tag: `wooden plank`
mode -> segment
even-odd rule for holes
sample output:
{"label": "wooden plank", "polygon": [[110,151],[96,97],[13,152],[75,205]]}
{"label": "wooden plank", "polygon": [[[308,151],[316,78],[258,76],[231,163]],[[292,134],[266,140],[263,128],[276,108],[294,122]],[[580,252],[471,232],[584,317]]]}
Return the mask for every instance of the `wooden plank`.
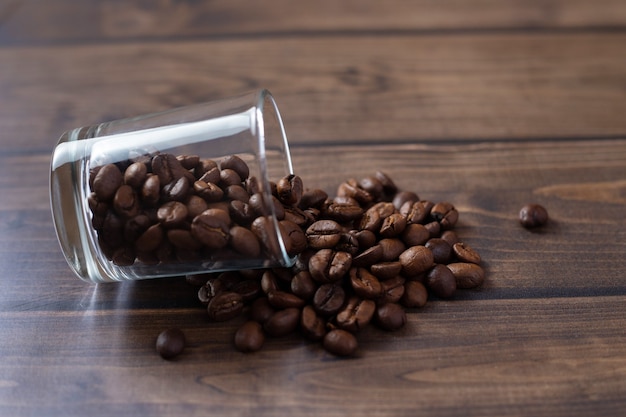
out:
{"label": "wooden plank", "polygon": [[[624,215],[626,180],[626,139],[598,141],[562,141],[442,144],[438,145],[406,144],[371,146],[329,146],[313,148],[294,146],[292,153],[295,169],[309,187],[321,187],[333,196],[340,182],[349,178],[362,178],[380,170],[387,172],[402,189],[417,192],[424,200],[452,202],[461,213],[456,230],[462,239],[481,253],[488,276],[481,290],[458,293],[459,299],[525,299],[529,298],[601,295],[626,295],[626,287],[621,279],[626,268],[626,222]],[[74,293],[82,288],[65,263],[56,240],[49,211],[47,189],[48,155],[0,157],[0,194],[13,197],[0,200],[0,268],[8,280],[0,297],[0,310],[51,308],[65,310],[75,308],[75,301],[54,292],[30,292],[46,277],[57,286],[63,286]],[[534,233],[522,228],[517,219],[519,209],[528,202],[538,202],[547,207],[551,217],[549,226]],[[145,297],[136,300],[126,299],[123,305],[127,308],[155,305],[162,301],[162,293],[171,291],[185,299],[185,287],[167,291],[167,284],[158,282],[143,285]],[[112,293],[101,301],[105,306],[115,302],[117,295]]]}
{"label": "wooden plank", "polygon": [[263,86],[273,91],[281,108],[291,143],[368,143],[374,141],[411,142],[446,139],[480,139],[562,137],[609,137],[626,133],[626,98],[623,87],[626,82],[626,34],[512,34],[495,37],[480,34],[469,36],[409,37],[396,35],[364,37],[339,37],[333,40],[300,38],[72,46],[11,48],[0,49],[0,93],[3,104],[0,108],[4,152],[50,149],[65,129],[232,95]]}
{"label": "wooden plank", "polygon": [[[407,31],[560,28],[600,28],[623,27],[626,23],[626,8],[621,0],[602,0],[591,3],[583,0],[538,0],[520,1],[475,0],[470,2],[461,0],[429,1],[394,0],[369,4],[365,8],[362,2],[352,0],[339,2],[328,0],[307,3],[278,0],[251,3],[242,0],[201,2],[189,1],[170,1],[148,2],[138,0],[90,1],[60,0],[25,0],[6,3],[3,24],[0,28],[0,43],[11,44],[15,43],[119,40],[138,38],[205,36],[276,34],[367,31]],[[0,6],[0,20],[4,14]]]}
{"label": "wooden plank", "polygon": [[[182,309],[128,311],[121,309],[100,312],[89,309],[73,312],[0,312],[3,336],[0,340],[0,413],[21,416],[45,413],[69,416],[93,414],[139,415],[202,415],[208,410],[219,415],[292,416],[398,415],[469,416],[524,416],[621,415],[626,404],[626,338],[623,331],[625,296],[569,299],[434,302],[421,311],[410,313],[407,325],[400,331],[389,333],[369,328],[360,334],[360,356],[354,360],[337,360],[322,351],[317,344],[309,344],[295,336],[268,340],[262,352],[246,355],[233,351],[231,336],[239,320],[218,324],[205,323],[201,311]],[[171,325],[185,329],[189,345],[184,355],[167,364],[154,353],[154,341],[158,332]],[[134,296],[132,291],[119,296]]]}

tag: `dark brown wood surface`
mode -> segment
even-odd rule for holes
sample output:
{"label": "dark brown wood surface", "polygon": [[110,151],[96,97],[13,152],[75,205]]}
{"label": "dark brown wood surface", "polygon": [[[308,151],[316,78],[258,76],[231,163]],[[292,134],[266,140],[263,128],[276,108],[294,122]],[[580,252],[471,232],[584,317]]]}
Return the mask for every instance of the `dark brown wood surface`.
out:
{"label": "dark brown wood surface", "polygon": [[[350,416],[622,416],[626,407],[626,4],[622,1],[350,1],[346,2],[142,1],[0,0],[0,416],[201,416]],[[390,334],[370,327],[361,335],[358,358],[340,360],[296,336],[269,340],[262,351],[247,355],[234,351],[231,338],[239,321],[210,323],[192,288],[181,278],[93,286],[74,278],[59,249],[51,219],[48,197],[49,156],[60,134],[71,128],[223,97],[265,86],[273,92],[283,113],[296,171],[308,184],[333,192],[340,181],[384,170],[402,187],[432,201],[451,200],[461,213],[457,233],[481,253],[488,275],[482,288],[462,292],[452,300],[431,300],[424,309],[411,311],[406,328]],[[171,325],[184,329],[190,344],[176,361],[163,361],[153,349],[157,333]],[[552,222],[537,233],[521,228],[516,218],[520,207],[531,200],[547,206]]]}

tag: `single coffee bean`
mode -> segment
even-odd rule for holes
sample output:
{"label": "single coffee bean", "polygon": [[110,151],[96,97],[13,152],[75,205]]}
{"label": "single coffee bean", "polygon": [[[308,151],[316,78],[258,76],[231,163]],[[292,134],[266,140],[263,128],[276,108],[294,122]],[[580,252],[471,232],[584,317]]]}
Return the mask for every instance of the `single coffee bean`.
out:
{"label": "single coffee bean", "polygon": [[282,203],[286,205],[291,206],[297,205],[302,197],[304,187],[302,180],[299,176],[295,175],[289,175],[282,178],[276,183],[277,189],[277,194],[278,198]]}
{"label": "single coffee bean", "polygon": [[300,321],[301,310],[298,308],[286,308],[286,309],[277,311],[264,323],[263,328],[268,335],[275,337],[280,337],[285,336],[295,331]]}
{"label": "single coffee bean", "polygon": [[128,242],[135,242],[139,236],[145,232],[147,228],[151,226],[151,222],[147,215],[141,214],[130,219],[125,222],[123,231],[124,235],[124,239]]}
{"label": "single coffee bean", "polygon": [[309,270],[313,279],[320,283],[326,283],[339,281],[342,278],[348,273],[352,263],[352,258],[350,254],[346,252],[335,251],[331,249],[321,249],[309,259]]}
{"label": "single coffee bean", "polygon": [[253,301],[251,305],[249,314],[251,319],[258,322],[262,324],[266,322],[275,312],[275,310],[269,303],[267,297],[259,297]]}
{"label": "single coffee bean", "polygon": [[448,202],[442,202],[435,204],[431,210],[431,215],[435,220],[439,222],[443,230],[449,230],[454,227],[457,222],[458,218],[458,212],[452,204]]}
{"label": "single coffee bean", "polygon": [[336,284],[328,283],[320,286],[317,290],[314,295],[312,304],[318,314],[325,316],[330,316],[338,312],[345,300],[345,292],[341,286]]}
{"label": "single coffee bean", "polygon": [[245,203],[249,202],[250,196],[247,191],[243,186],[239,184],[231,185],[225,188],[224,193],[227,200],[236,200],[241,201]]}
{"label": "single coffee bean", "polygon": [[136,189],[140,188],[144,182],[146,178],[147,174],[147,168],[145,163],[141,162],[134,162],[125,170],[124,175],[124,183]]}
{"label": "single coffee bean", "polygon": [[453,245],[457,243],[461,241],[460,240],[457,234],[452,230],[447,230],[441,233],[441,238],[447,242],[451,246],[455,246]]}
{"label": "single coffee bean", "polygon": [[424,200],[413,203],[409,201],[401,207],[400,211],[405,217],[407,221],[407,224],[424,224],[429,217],[434,203],[429,201]]}
{"label": "single coffee bean", "polygon": [[115,250],[112,256],[113,263],[119,266],[129,266],[133,264],[136,257],[136,253],[132,246],[124,246]]}
{"label": "single coffee bean", "polygon": [[402,265],[403,273],[406,277],[413,277],[418,275],[421,273],[426,271],[432,267],[434,263],[434,258],[431,250],[424,246],[412,246],[399,255],[399,260]]}
{"label": "single coffee bean", "polygon": [[180,202],[176,201],[171,201],[162,205],[157,211],[157,217],[159,222],[166,228],[172,228],[180,226],[188,217],[188,210],[186,205]]}
{"label": "single coffee bean", "polygon": [[116,248],[124,244],[124,236],[123,232],[124,222],[118,215],[111,211],[107,213],[107,214],[103,221],[102,228],[100,232],[100,236],[103,240],[107,244],[112,248]]}
{"label": "single coffee bean", "polygon": [[198,290],[197,295],[198,299],[202,304],[206,305],[218,294],[224,291],[225,289],[223,282],[218,279],[208,279]]}
{"label": "single coffee bean", "polygon": [[202,180],[198,180],[194,182],[193,187],[194,192],[203,199],[208,202],[216,202],[221,200],[224,196],[224,192],[219,186],[214,183],[210,182],[206,182]]}
{"label": "single coffee bean", "polygon": [[281,220],[279,223],[279,227],[288,255],[294,256],[304,251],[307,247],[307,238],[302,228],[295,223],[288,220]]}
{"label": "single coffee bean", "polygon": [[452,249],[450,245],[444,240],[440,238],[431,238],[426,242],[425,247],[429,248],[433,255],[434,263],[445,264],[450,261],[452,253]]}
{"label": "single coffee bean", "polygon": [[261,324],[255,321],[250,320],[241,325],[235,333],[234,338],[234,345],[237,350],[245,353],[259,351],[262,347],[265,340],[265,336]]}
{"label": "single coffee bean", "polygon": [[358,182],[358,186],[368,192],[375,199],[373,200],[378,200],[382,198],[385,191],[382,181],[374,176],[368,176],[363,178]]}
{"label": "single coffee bean", "polygon": [[407,319],[405,310],[399,304],[393,303],[387,303],[378,306],[375,313],[376,322],[381,329],[392,331],[397,330],[405,325]]}
{"label": "single coffee bean", "polygon": [[379,234],[384,238],[392,238],[397,236],[401,234],[404,230],[406,226],[406,219],[399,213],[393,213],[384,219],[380,229]]}
{"label": "single coffee bean", "polygon": [[356,237],[353,230],[342,234],[339,243],[335,247],[336,250],[349,253],[352,257],[357,254],[360,246]]}
{"label": "single coffee bean", "polygon": [[218,294],[210,300],[207,306],[207,310],[209,318],[214,321],[226,321],[231,319],[240,315],[243,309],[243,299],[241,295],[232,291],[226,291]]}
{"label": "single coffee bean", "polygon": [[468,245],[461,242],[459,242],[454,244],[452,248],[455,255],[459,261],[472,263],[476,264],[480,264],[481,260],[480,254]]}
{"label": "single coffee bean", "polygon": [[321,208],[322,204],[327,200],[328,194],[324,191],[320,189],[313,189],[309,190],[305,190],[302,195],[298,207],[304,210],[310,208]]}
{"label": "single coffee bean", "polygon": [[230,169],[236,172],[241,181],[247,179],[249,176],[249,168],[246,162],[237,155],[230,155],[220,159],[220,166],[221,170]]}
{"label": "single coffee bean", "polygon": [[366,230],[356,230],[352,232],[356,238],[361,249],[369,248],[375,245],[377,241],[376,235],[372,231]]}
{"label": "single coffee bean", "polygon": [[309,246],[314,249],[323,249],[332,248],[340,242],[342,229],[338,223],[332,220],[319,220],[310,225],[306,230],[306,234]]}
{"label": "single coffee bean", "polygon": [[314,341],[322,340],[326,332],[326,325],[325,320],[318,316],[313,307],[307,304],[302,311],[300,321],[300,328],[303,335],[308,339]]}
{"label": "single coffee bean", "polygon": [[261,286],[262,290],[265,294],[269,294],[271,292],[279,289],[279,282],[277,278],[275,273],[267,269],[263,274],[261,278]]}
{"label": "single coffee bean", "polygon": [[397,260],[401,253],[405,251],[406,247],[400,239],[396,238],[386,238],[381,240],[377,243],[383,250],[383,254],[381,258],[382,261],[392,261]]}
{"label": "single coffee bean", "polygon": [[188,210],[188,217],[191,221],[195,217],[203,212],[209,208],[207,202],[199,196],[195,195],[190,195],[185,202]]}
{"label": "single coffee bean", "polygon": [[209,184],[213,184],[217,185],[220,183],[221,179],[221,173],[220,169],[216,166],[216,167],[211,168],[199,177],[198,180]]}
{"label": "single coffee bean", "polygon": [[337,196],[342,197],[349,197],[353,198],[362,204],[368,204],[372,202],[373,198],[371,194],[365,190],[359,187],[357,181],[353,179],[349,179],[349,180],[339,185],[337,191]]}
{"label": "single coffee bean", "polygon": [[457,283],[454,275],[450,269],[445,265],[437,264],[430,270],[426,276],[425,283],[426,287],[436,296],[442,298],[449,298],[453,297],[457,289]]}
{"label": "single coffee bean", "polygon": [[177,180],[182,177],[186,177],[189,179],[193,179],[192,174],[181,165],[174,155],[170,154],[158,154],[153,157],[151,165],[152,165],[152,172],[158,176],[161,184],[169,184]]}
{"label": "single coffee bean", "polygon": [[547,223],[548,219],[548,213],[545,207],[538,204],[533,203],[525,205],[520,211],[519,214],[519,220],[522,225],[526,228],[534,228],[538,227],[543,226]]}
{"label": "single coffee bean", "polygon": [[405,281],[404,288],[404,292],[400,300],[401,305],[408,308],[419,308],[425,306],[428,299],[428,292],[425,286],[421,282],[413,280]]}
{"label": "single coffee bean", "polygon": [[274,290],[267,293],[267,297],[269,302],[272,307],[279,309],[290,308],[292,307],[297,308],[302,308],[305,304],[305,300],[304,300],[296,295],[286,291]]}
{"label": "single coffee bean", "polygon": [[374,210],[370,208],[363,215],[358,226],[359,230],[367,230],[375,233],[379,231],[384,219],[377,210]]}
{"label": "single coffee bean", "polygon": [[303,270],[294,275],[290,283],[290,288],[292,293],[296,295],[302,299],[307,300],[311,299],[317,289],[317,284],[313,279],[309,271]]}
{"label": "single coffee bean", "polygon": [[120,217],[127,219],[131,218],[139,214],[139,199],[134,189],[129,185],[122,185],[117,190],[113,199],[113,208]]}
{"label": "single coffee bean", "polygon": [[375,178],[377,178],[382,183],[384,192],[389,195],[393,195],[398,192],[398,188],[390,176],[385,173],[381,171],[377,171],[375,174]]}
{"label": "single coffee bean", "polygon": [[370,266],[370,272],[374,275],[381,280],[386,280],[394,278],[399,275],[402,270],[402,264],[398,261],[392,261],[390,262],[383,262],[374,264]]}
{"label": "single coffee bean", "polygon": [[355,256],[352,262],[352,266],[359,267],[368,267],[380,261],[383,257],[384,252],[383,247],[379,244],[377,244],[368,248],[361,253]]}
{"label": "single coffee bean", "polygon": [[180,248],[186,250],[192,251],[200,249],[202,245],[199,241],[195,239],[191,232],[189,230],[181,229],[169,229],[166,234],[168,239],[175,247]]}
{"label": "single coffee bean", "polygon": [[408,191],[400,191],[396,193],[392,201],[392,203],[397,210],[401,209],[403,205],[409,202],[412,204],[420,201],[419,197],[416,193]]}
{"label": "single coffee bean", "polygon": [[180,155],[176,156],[176,158],[183,167],[188,170],[192,170],[195,169],[200,162],[200,157],[197,155]]}
{"label": "single coffee bean", "polygon": [[208,248],[213,249],[219,249],[225,247],[228,243],[230,235],[228,225],[224,220],[223,216],[220,216],[217,209],[210,209],[195,217],[191,225],[191,232],[195,238]]}
{"label": "single coffee bean", "polygon": [[355,293],[361,297],[368,299],[376,299],[382,295],[382,287],[379,280],[365,268],[351,268],[349,276],[351,285]]}
{"label": "single coffee bean", "polygon": [[341,223],[344,223],[359,219],[363,214],[363,209],[357,204],[332,203],[326,207],[324,211],[324,216]]}
{"label": "single coffee bean", "polygon": [[123,176],[118,167],[114,164],[108,164],[101,167],[98,171],[93,182],[93,190],[100,201],[106,201],[113,198],[117,190],[123,183]]}
{"label": "single coffee bean", "polygon": [[181,177],[165,185],[162,190],[162,194],[161,198],[165,201],[185,201],[188,197],[190,193],[190,188],[189,181],[186,177]]}
{"label": "single coffee bean", "polygon": [[232,169],[227,168],[220,170],[220,179],[218,184],[224,189],[231,185],[239,185],[242,183],[242,179],[236,171]]}
{"label": "single coffee bean", "polygon": [[480,266],[473,263],[461,262],[448,264],[447,266],[452,272],[456,280],[457,288],[470,289],[480,286],[484,282],[485,276],[484,270]]}
{"label": "single coffee bean", "polygon": [[154,206],[159,202],[160,198],[160,181],[158,175],[148,174],[144,183],[141,188],[141,199],[142,203],[146,206]]}
{"label": "single coffee bean", "polygon": [[394,278],[390,279],[381,282],[382,290],[382,296],[376,301],[379,303],[398,303],[404,294],[405,289],[404,284],[406,280],[403,276],[397,276]]}
{"label": "single coffee bean", "polygon": [[229,213],[233,221],[241,225],[248,225],[256,218],[256,214],[252,208],[249,204],[239,200],[234,200],[229,202]]}
{"label": "single coffee bean", "polygon": [[401,236],[402,241],[408,246],[412,246],[423,245],[430,239],[430,234],[428,230],[421,224],[413,223],[406,226]]}
{"label": "single coffee bean", "polygon": [[196,178],[200,178],[201,177],[207,172],[213,169],[218,167],[217,163],[214,160],[205,158],[206,159],[200,159],[199,163],[195,166],[194,170],[194,174]]}
{"label": "single coffee bean", "polygon": [[157,249],[161,244],[163,240],[164,234],[162,226],[160,224],[156,224],[151,226],[143,233],[139,236],[135,242],[135,246],[138,252],[148,253],[153,251]]}
{"label": "single coffee bean", "polygon": [[182,330],[175,328],[170,328],[165,330],[158,335],[156,342],[156,352],[164,359],[172,359],[181,354],[184,350],[186,343],[185,335]]}
{"label": "single coffee bean", "polygon": [[232,290],[237,293],[241,295],[244,303],[248,303],[254,300],[262,293],[261,288],[260,281],[253,279],[244,279],[233,286]]}
{"label": "single coffee bean", "polygon": [[345,330],[355,333],[362,329],[370,322],[374,315],[376,308],[376,304],[373,300],[363,299],[357,296],[352,296],[345,305],[338,313],[336,319],[337,326]]}
{"label": "single coffee bean", "polygon": [[428,223],[424,224],[424,226],[428,231],[430,235],[431,238],[439,237],[441,229],[441,224],[437,221],[433,221]]}
{"label": "single coffee bean", "polygon": [[230,247],[240,254],[244,255],[249,258],[256,258],[260,256],[261,252],[261,246],[255,234],[248,229],[240,226],[233,226],[229,231],[230,236],[229,239],[229,243]]}
{"label": "single coffee bean", "polygon": [[347,356],[354,356],[358,348],[358,343],[356,337],[351,333],[345,330],[339,329],[333,329],[326,334],[323,339],[323,346],[328,352],[337,356],[347,357]]}

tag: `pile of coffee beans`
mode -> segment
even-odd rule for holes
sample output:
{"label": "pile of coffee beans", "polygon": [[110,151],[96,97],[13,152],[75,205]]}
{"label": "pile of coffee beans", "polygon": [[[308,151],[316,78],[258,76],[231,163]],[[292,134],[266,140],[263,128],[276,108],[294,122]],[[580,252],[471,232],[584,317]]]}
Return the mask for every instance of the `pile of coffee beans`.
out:
{"label": "pile of coffee beans", "polygon": [[306,237],[300,227],[292,221],[290,213],[302,192],[302,184],[299,177],[291,175],[273,185],[272,201],[266,203],[256,178],[250,175],[250,168],[241,157],[234,155],[225,157],[218,161],[192,156],[153,152],[139,152],[122,161],[94,166],[90,170],[89,184],[91,191],[88,201],[92,214],[92,225],[97,233],[99,246],[108,259],[119,266],[128,266],[140,262],[148,265],[186,261],[224,261],[280,258],[280,248],[271,223],[269,204],[273,205],[276,215],[280,220],[279,227],[288,255],[295,256],[306,248]]}
{"label": "pile of coffee beans", "polygon": [[430,294],[439,298],[451,298],[460,289],[476,288],[484,281],[485,275],[479,254],[468,245],[462,242],[453,230],[460,214],[450,202],[433,202],[419,198],[417,193],[399,190],[391,178],[381,171],[359,180],[350,179],[338,185],[335,197],[320,189],[305,189],[298,177],[291,176],[280,180],[273,189],[274,196],[286,207],[278,219],[291,225],[285,236],[295,236],[298,258],[293,268],[235,271],[212,274],[188,276],[188,282],[199,285],[198,298],[206,306],[209,319],[213,321],[229,320],[244,314],[247,320],[234,334],[234,347],[243,352],[252,352],[261,349],[266,337],[279,337],[298,332],[308,340],[320,342],[327,351],[338,356],[353,356],[358,351],[358,332],[370,324],[391,332],[400,328],[407,322],[406,310],[425,306]]}

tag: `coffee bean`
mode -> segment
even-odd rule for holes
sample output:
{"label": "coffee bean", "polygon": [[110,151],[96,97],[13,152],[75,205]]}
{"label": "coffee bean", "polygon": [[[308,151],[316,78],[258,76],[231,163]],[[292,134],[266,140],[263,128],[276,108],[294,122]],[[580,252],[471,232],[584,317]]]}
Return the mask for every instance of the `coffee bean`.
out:
{"label": "coffee bean", "polygon": [[408,308],[418,308],[422,307],[426,304],[428,297],[428,292],[425,286],[421,282],[413,280],[405,281],[404,288],[404,292],[399,302],[404,306]]}
{"label": "coffee bean", "polygon": [[309,340],[316,341],[323,339],[326,333],[326,322],[319,316],[317,314],[312,306],[308,305],[302,309],[300,320],[300,328],[303,335]]}
{"label": "coffee bean", "polygon": [[317,285],[311,276],[310,272],[305,270],[297,273],[293,278],[290,283],[290,288],[292,293],[296,295],[302,299],[307,300],[311,299],[317,289]]}
{"label": "coffee bean", "polygon": [[229,231],[229,236],[228,240],[230,247],[240,254],[244,255],[249,258],[256,258],[260,256],[261,252],[261,246],[255,234],[248,229],[240,226],[233,226]]}
{"label": "coffee bean", "polygon": [[352,263],[352,258],[350,254],[346,252],[335,251],[330,249],[321,249],[309,259],[309,270],[313,279],[320,283],[326,283],[338,281],[346,275],[350,268]]}
{"label": "coffee bean", "polygon": [[447,266],[452,272],[456,280],[457,288],[470,289],[480,286],[484,282],[485,276],[484,270],[480,266],[473,263],[461,262],[448,264]]}
{"label": "coffee bean", "polygon": [[241,295],[244,303],[248,303],[256,299],[261,293],[261,286],[259,281],[254,279],[244,279],[233,286],[232,289],[235,292]]}
{"label": "coffee bean", "polygon": [[203,212],[209,208],[209,207],[206,201],[200,197],[196,195],[191,195],[185,202],[188,212],[188,219],[192,219]]}
{"label": "coffee bean", "polygon": [[374,315],[376,309],[376,305],[374,301],[367,299],[363,299],[357,296],[352,296],[345,305],[338,313],[336,319],[337,326],[343,329],[355,333],[364,328],[371,320]]}
{"label": "coffee bean", "polygon": [[330,316],[338,312],[345,300],[345,292],[341,286],[331,283],[320,285],[314,295],[312,304],[318,314],[325,316]]}
{"label": "coffee bean", "polygon": [[430,216],[431,210],[434,205],[435,204],[429,201],[421,200],[423,201],[413,202],[408,201],[401,207],[400,211],[405,217],[407,221],[407,224],[423,224],[428,218]]}
{"label": "coffee bean", "polygon": [[134,162],[125,170],[124,175],[124,183],[136,189],[140,188],[144,182],[147,176],[147,168],[145,163],[141,162]]}
{"label": "coffee bean", "polygon": [[451,230],[447,230],[443,232],[442,232],[440,237],[447,242],[451,246],[453,246],[460,241],[459,238],[455,232]]}
{"label": "coffee bean", "polygon": [[440,223],[442,230],[449,230],[454,227],[458,220],[458,212],[452,204],[448,202],[441,202],[436,204],[435,204],[431,210],[431,216]]}
{"label": "coffee bean", "polygon": [[191,232],[195,238],[208,248],[213,249],[219,249],[225,247],[228,243],[230,235],[228,225],[221,216],[217,212],[222,210],[212,210],[210,209],[195,217],[191,225]]}
{"label": "coffee bean", "polygon": [[237,155],[230,155],[221,159],[219,164],[221,169],[224,170],[229,169],[235,171],[240,179],[239,183],[249,177],[249,168],[246,162]]}
{"label": "coffee bean", "polygon": [[363,210],[358,204],[340,203],[332,203],[326,207],[324,211],[324,216],[341,223],[344,223],[359,219],[363,214]]}
{"label": "coffee bean", "polygon": [[386,280],[394,278],[399,275],[402,270],[402,264],[398,261],[392,261],[390,262],[383,262],[374,264],[370,266],[370,272],[374,275],[381,280]]}
{"label": "coffee bean", "polygon": [[384,252],[383,247],[379,244],[377,244],[368,248],[361,253],[354,257],[352,262],[352,266],[359,267],[368,267],[378,262],[383,258]]}
{"label": "coffee bean", "polygon": [[372,231],[366,230],[353,230],[352,233],[356,238],[358,242],[359,248],[363,249],[365,248],[369,248],[375,245],[377,241],[377,237]]}
{"label": "coffee bean", "polygon": [[403,242],[399,239],[395,238],[387,238],[385,239],[381,239],[378,244],[382,248],[383,252],[381,259],[383,261],[392,261],[397,260],[401,253],[405,251],[406,247]]}
{"label": "coffee bean", "polygon": [[398,188],[390,176],[383,172],[379,171],[378,170],[375,174],[375,178],[377,178],[382,183],[384,192],[389,195],[394,195],[398,190]]}
{"label": "coffee bean", "polygon": [[220,170],[220,174],[219,185],[224,189],[231,185],[239,185],[243,182],[236,170],[226,168]]}
{"label": "coffee bean", "polygon": [[225,188],[224,193],[225,197],[229,200],[237,200],[246,203],[249,201],[250,196],[247,191],[243,186],[239,184],[231,185]]}
{"label": "coffee bean", "polygon": [[148,174],[146,179],[141,189],[141,200],[144,205],[149,206],[154,206],[159,202],[160,198],[160,181],[157,175]]}
{"label": "coffee bean", "polygon": [[163,187],[161,196],[162,200],[167,201],[183,201],[187,199],[190,191],[190,187],[188,179],[184,177],[181,177],[167,184]]}
{"label": "coffee bean", "polygon": [[406,226],[401,236],[402,241],[408,246],[424,245],[430,238],[430,234],[428,230],[421,224],[413,223]]}
{"label": "coffee bean", "polygon": [[392,201],[392,203],[397,210],[399,210],[408,202],[412,204],[420,201],[419,197],[416,193],[408,191],[401,191],[396,193]]}
{"label": "coffee bean", "polygon": [[221,179],[221,173],[220,169],[216,166],[215,166],[204,172],[198,179],[198,180],[209,184],[213,184],[217,185],[220,183]]}
{"label": "coffee bean", "polygon": [[329,195],[324,191],[320,189],[312,189],[310,190],[305,190],[302,195],[298,207],[304,210],[311,208],[321,208],[322,204],[325,202]]}
{"label": "coffee bean", "polygon": [[267,297],[258,297],[251,305],[249,314],[251,319],[258,322],[262,324],[266,322],[275,312],[275,309],[270,305]]}
{"label": "coffee bean", "polygon": [[392,238],[397,236],[401,234],[404,230],[406,226],[406,219],[399,213],[393,213],[384,219],[380,228],[379,234],[385,238]]}
{"label": "coffee bean", "polygon": [[124,239],[128,242],[135,242],[138,238],[142,234],[151,226],[151,222],[148,216],[142,214],[134,217],[128,220],[124,224],[124,231],[123,229]]}
{"label": "coffee bean", "polygon": [[263,328],[268,335],[275,337],[280,337],[285,336],[295,331],[300,321],[301,310],[298,308],[286,308],[286,309],[277,311],[263,324]]}
{"label": "coffee bean", "polygon": [[292,307],[297,308],[302,308],[305,304],[305,300],[289,292],[285,291],[278,290],[274,290],[267,293],[267,297],[269,302],[272,307],[279,309],[290,308]]}
{"label": "coffee bean", "polygon": [[169,229],[166,234],[168,239],[175,247],[190,251],[198,250],[203,246],[199,241],[195,239],[191,232],[189,230],[181,229]]}
{"label": "coffee bean", "polygon": [[295,175],[289,175],[282,178],[276,183],[277,189],[277,195],[279,200],[284,204],[288,206],[293,206],[297,205],[302,197],[304,188],[302,180],[299,176]]}
{"label": "coffee bean", "polygon": [[107,164],[98,170],[93,182],[93,190],[100,201],[105,201],[113,198],[117,190],[123,183],[123,176],[118,167],[114,164]]}
{"label": "coffee bean", "polygon": [[399,304],[393,303],[388,303],[377,306],[375,316],[377,325],[381,328],[389,331],[396,330],[404,326],[407,320],[406,313],[404,309]]}
{"label": "coffee bean", "polygon": [[404,284],[406,280],[403,276],[397,276],[395,277],[381,282],[382,290],[382,296],[376,301],[379,303],[398,303],[404,294],[405,289]]}
{"label": "coffee bean", "polygon": [[265,336],[261,324],[255,321],[247,321],[239,327],[234,336],[234,345],[237,350],[243,352],[254,352],[261,349],[265,340]]}
{"label": "coffee bean", "polygon": [[434,258],[431,250],[423,246],[412,246],[399,255],[399,260],[402,265],[403,272],[406,277],[412,277],[416,276],[432,267],[434,263]]}
{"label": "coffee bean", "polygon": [[156,342],[156,352],[164,359],[172,359],[179,355],[184,351],[186,343],[185,334],[179,328],[170,328],[165,330],[158,335]]}
{"label": "coffee bean", "polygon": [[445,265],[437,264],[428,273],[425,280],[425,285],[432,293],[441,298],[450,298],[454,296],[457,288],[457,282],[454,275],[450,269]]}
{"label": "coffee bean", "polygon": [[194,179],[193,178],[190,172],[184,168],[174,155],[170,154],[158,154],[153,157],[151,164],[153,173],[157,175],[161,184],[169,184],[183,177]]}
{"label": "coffee bean", "polygon": [[526,205],[520,210],[519,215],[519,220],[522,225],[526,228],[534,228],[538,227],[543,226],[547,223],[548,219],[548,213],[546,209],[542,206],[538,204],[532,203]]}
{"label": "coffee bean", "polygon": [[355,355],[358,348],[358,343],[356,337],[351,333],[345,330],[339,329],[333,329],[326,334],[323,339],[323,348],[330,353],[339,356],[346,357]]}
{"label": "coffee bean", "polygon": [[208,279],[198,290],[197,295],[198,299],[202,304],[206,305],[218,294],[225,290],[224,282],[217,279]]}
{"label": "coffee bean", "polygon": [[451,258],[452,253],[452,249],[450,245],[444,240],[440,238],[431,238],[426,242],[425,247],[429,248],[433,254],[433,258],[435,263],[443,264],[448,263]]}
{"label": "coffee bean", "polygon": [[289,256],[294,256],[304,251],[307,247],[307,238],[301,227],[294,223],[288,220],[281,220],[279,223],[279,227],[283,240],[285,244],[285,248]]}
{"label": "coffee bean", "polygon": [[219,201],[223,198],[224,192],[221,188],[214,183],[210,182],[206,182],[202,180],[198,180],[193,183],[193,189],[196,194],[208,202],[215,202]]}
{"label": "coffee bean", "polygon": [[353,198],[362,204],[366,204],[371,203],[373,199],[372,195],[365,190],[359,187],[357,182],[353,179],[351,179],[341,184],[340,184],[337,190],[337,196],[344,197],[349,197]]}
{"label": "coffee bean", "polygon": [[452,248],[454,253],[458,260],[463,262],[467,262],[476,264],[480,264],[481,260],[480,254],[468,245],[461,242],[459,242],[454,244]]}
{"label": "coffee bean", "polygon": [[437,221],[433,221],[428,223],[424,224],[424,226],[428,231],[430,235],[431,238],[439,237],[441,229],[441,224]]}
{"label": "coffee bean", "polygon": [[355,293],[361,297],[368,299],[376,299],[382,295],[382,287],[379,280],[365,268],[351,268],[349,273],[351,286]]}
{"label": "coffee bean", "polygon": [[186,205],[180,202],[176,201],[172,201],[164,204],[157,210],[157,217],[160,223],[166,228],[172,228],[180,226],[188,217],[188,210]]}
{"label": "coffee bean", "polygon": [[164,233],[161,224],[156,224],[151,226],[143,233],[136,239],[135,246],[137,251],[145,253],[151,252],[157,249],[160,245],[163,239]]}
{"label": "coffee bean", "polygon": [[139,213],[139,199],[134,189],[129,185],[122,185],[117,190],[113,199],[113,207],[117,214],[126,219],[137,216]]}
{"label": "coffee bean", "polygon": [[358,253],[360,245],[355,235],[354,230],[346,233],[341,233],[341,237],[339,243],[335,247],[336,250],[349,253],[352,257]]}
{"label": "coffee bean", "polygon": [[314,249],[320,249],[331,248],[338,244],[341,237],[342,230],[340,225],[336,222],[332,220],[318,220],[309,226],[306,231],[306,234],[309,246]]}
{"label": "coffee bean", "polygon": [[226,291],[218,294],[210,300],[207,306],[207,310],[209,318],[214,321],[226,321],[231,319],[240,315],[243,309],[243,300],[241,295],[232,291]]}

